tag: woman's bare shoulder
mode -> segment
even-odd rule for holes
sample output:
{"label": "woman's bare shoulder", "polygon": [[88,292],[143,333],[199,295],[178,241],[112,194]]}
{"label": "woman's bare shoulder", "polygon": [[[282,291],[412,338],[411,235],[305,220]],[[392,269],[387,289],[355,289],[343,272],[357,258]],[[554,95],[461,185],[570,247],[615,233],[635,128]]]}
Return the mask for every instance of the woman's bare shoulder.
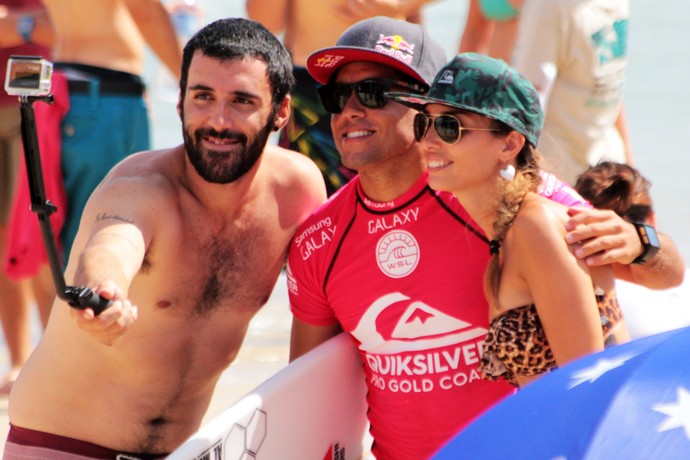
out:
{"label": "woman's bare shoulder", "polygon": [[568,218],[566,206],[543,197],[535,193],[528,193],[523,202],[516,218],[514,226],[524,227],[526,230],[539,232],[540,228],[562,227]]}
{"label": "woman's bare shoulder", "polygon": [[523,202],[516,218],[510,230],[511,238],[518,251],[525,251],[532,253],[538,248],[543,251],[549,248],[558,252],[568,249],[565,239],[565,223],[567,219],[567,208],[559,204],[530,192]]}

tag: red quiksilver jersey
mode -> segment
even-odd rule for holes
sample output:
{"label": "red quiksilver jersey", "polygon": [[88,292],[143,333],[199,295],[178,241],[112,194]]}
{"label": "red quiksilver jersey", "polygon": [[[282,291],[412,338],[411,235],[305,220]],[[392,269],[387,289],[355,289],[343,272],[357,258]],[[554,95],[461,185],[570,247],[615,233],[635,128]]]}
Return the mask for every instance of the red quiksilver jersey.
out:
{"label": "red quiksilver jersey", "polygon": [[507,384],[483,380],[476,370],[488,324],[488,307],[483,292],[483,277],[489,258],[489,247],[485,236],[452,195],[430,190],[426,174],[405,195],[389,203],[372,203],[362,194],[358,176],[341,189],[337,195],[313,214],[297,231],[289,250],[288,285],[292,311],[297,318],[312,325],[331,325],[337,322],[355,338],[363,361],[368,390],[369,418],[375,442],[373,452],[380,459],[420,459],[429,457],[463,427],[492,404],[513,390]]}
{"label": "red quiksilver jersey", "polygon": [[[399,199],[386,203],[372,202],[365,197],[357,176],[307,220],[296,233],[289,251],[287,279],[291,308],[295,316],[306,323],[323,326],[340,323],[343,329],[354,337],[363,361],[368,390],[369,418],[374,441],[373,452],[379,460],[428,458],[471,421],[496,402],[514,390],[506,383],[483,380],[476,371],[489,321],[488,306],[483,291],[483,278],[489,259],[489,244],[483,233],[452,194],[431,191],[426,174]],[[546,188],[541,193],[569,205],[583,203],[569,188],[553,177],[545,176]]]}

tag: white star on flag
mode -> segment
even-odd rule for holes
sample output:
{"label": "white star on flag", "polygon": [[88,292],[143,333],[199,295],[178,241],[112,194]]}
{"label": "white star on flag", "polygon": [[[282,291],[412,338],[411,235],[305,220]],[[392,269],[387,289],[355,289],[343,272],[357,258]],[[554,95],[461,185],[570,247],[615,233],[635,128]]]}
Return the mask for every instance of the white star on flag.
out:
{"label": "white star on flag", "polygon": [[686,389],[682,387],[677,387],[677,402],[666,404],[658,404],[653,406],[653,410],[667,415],[669,417],[659,425],[658,430],[660,432],[683,427],[687,438],[690,439],[690,392]]}
{"label": "white star on flag", "polygon": [[582,369],[572,375],[572,380],[573,380],[568,388],[571,389],[583,383],[588,382],[592,383],[600,377],[611,370],[621,366],[628,360],[634,356],[630,355],[626,356],[624,355],[614,359],[603,358],[598,360],[590,367]]}

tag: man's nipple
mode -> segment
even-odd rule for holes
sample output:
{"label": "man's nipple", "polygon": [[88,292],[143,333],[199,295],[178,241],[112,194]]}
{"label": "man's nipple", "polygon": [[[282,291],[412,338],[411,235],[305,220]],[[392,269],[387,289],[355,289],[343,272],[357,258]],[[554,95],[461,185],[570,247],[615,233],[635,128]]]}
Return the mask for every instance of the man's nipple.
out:
{"label": "man's nipple", "polygon": [[160,309],[166,309],[170,307],[171,306],[171,302],[167,300],[161,300],[156,303],[156,307]]}

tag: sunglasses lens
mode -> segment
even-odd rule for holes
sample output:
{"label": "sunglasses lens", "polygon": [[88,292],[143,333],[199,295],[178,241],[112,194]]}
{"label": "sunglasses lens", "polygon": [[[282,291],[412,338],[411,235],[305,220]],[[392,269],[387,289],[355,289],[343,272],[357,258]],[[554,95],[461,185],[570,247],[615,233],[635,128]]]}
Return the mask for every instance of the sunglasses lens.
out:
{"label": "sunglasses lens", "polygon": [[387,100],[384,95],[386,89],[385,85],[379,82],[371,81],[366,81],[355,84],[357,97],[362,104],[363,105],[368,108],[381,108],[386,104]]}
{"label": "sunglasses lens", "polygon": [[428,128],[428,119],[426,115],[422,113],[417,113],[414,118],[413,127],[414,125],[414,134],[416,142],[420,142],[424,137]]}
{"label": "sunglasses lens", "polygon": [[352,93],[352,86],[343,84],[335,84],[334,87],[333,97],[332,99],[337,111],[331,113],[341,113],[345,106]]}
{"label": "sunglasses lens", "polygon": [[389,89],[390,84],[385,82],[372,80],[368,80],[351,84],[339,83],[333,83],[321,86],[317,90],[319,94],[322,104],[327,112],[332,113],[341,113],[343,110],[354,89],[357,99],[364,107],[377,109],[383,107],[388,103],[384,93]]}
{"label": "sunglasses lens", "polygon": [[459,141],[461,132],[460,127],[459,120],[454,117],[446,115],[442,115],[434,118],[434,127],[440,139],[449,144],[453,144]]}
{"label": "sunglasses lens", "polygon": [[325,110],[329,113],[339,113],[342,111],[342,107],[340,107],[338,102],[338,98],[336,94],[336,85],[329,84],[319,87],[317,90],[323,106]]}

